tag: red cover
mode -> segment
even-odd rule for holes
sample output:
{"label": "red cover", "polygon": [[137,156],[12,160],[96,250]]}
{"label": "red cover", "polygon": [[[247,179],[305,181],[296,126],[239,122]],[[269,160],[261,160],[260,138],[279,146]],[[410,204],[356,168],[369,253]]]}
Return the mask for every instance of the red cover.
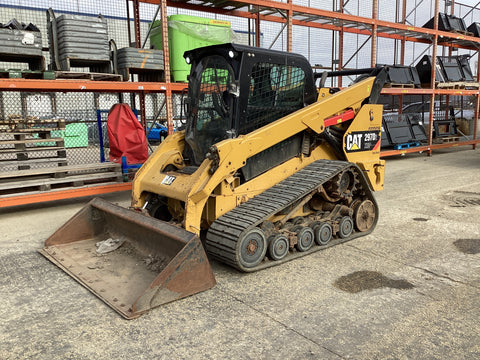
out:
{"label": "red cover", "polygon": [[144,163],[148,157],[148,147],[144,129],[130,108],[127,104],[120,103],[112,106],[109,112],[107,122],[107,126],[110,150],[109,157],[111,161],[121,163],[124,155],[128,164],[135,164]]}

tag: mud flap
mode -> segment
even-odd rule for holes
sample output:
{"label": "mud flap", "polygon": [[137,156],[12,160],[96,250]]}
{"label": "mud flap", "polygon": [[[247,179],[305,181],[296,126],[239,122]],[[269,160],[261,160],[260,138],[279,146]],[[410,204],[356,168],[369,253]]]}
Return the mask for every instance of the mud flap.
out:
{"label": "mud flap", "polygon": [[[217,284],[199,237],[194,234],[176,226],[115,205],[98,198],[93,200],[82,209],[45,241],[45,248],[38,251],[62,269],[127,319],[135,318],[155,307],[211,288]],[[114,250],[101,253],[97,252],[98,245],[109,241],[122,245]]]}

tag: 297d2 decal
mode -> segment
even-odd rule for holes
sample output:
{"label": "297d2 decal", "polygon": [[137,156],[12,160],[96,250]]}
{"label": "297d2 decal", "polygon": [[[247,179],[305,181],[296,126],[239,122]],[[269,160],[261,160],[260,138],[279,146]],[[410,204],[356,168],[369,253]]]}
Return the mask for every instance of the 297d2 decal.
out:
{"label": "297d2 decal", "polygon": [[364,151],[368,151],[373,150],[379,147],[380,141],[380,131],[377,130],[373,131],[361,131],[353,132],[346,134],[345,139],[345,150],[347,153],[351,152]]}

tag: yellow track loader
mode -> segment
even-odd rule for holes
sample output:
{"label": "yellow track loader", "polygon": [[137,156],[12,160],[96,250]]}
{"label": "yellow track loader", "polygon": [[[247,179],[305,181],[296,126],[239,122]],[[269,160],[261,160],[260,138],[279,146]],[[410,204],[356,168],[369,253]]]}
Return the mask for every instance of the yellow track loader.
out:
{"label": "yellow track loader", "polygon": [[214,287],[215,281],[207,256],[245,272],[266,268],[371,233],[378,221],[378,208],[372,192],[384,188],[384,162],[379,159],[382,112],[382,106],[376,104],[386,73],[377,69],[374,74],[344,89],[316,87],[316,77],[306,59],[300,55],[232,44],[223,44],[188,51],[183,55],[191,67],[187,99],[183,105],[186,116],[185,129],[167,137],[138,171],[133,182],[131,209],[125,209],[96,198],[50,237],[40,252],[101,298],[126,318],[137,317],[151,308]]}

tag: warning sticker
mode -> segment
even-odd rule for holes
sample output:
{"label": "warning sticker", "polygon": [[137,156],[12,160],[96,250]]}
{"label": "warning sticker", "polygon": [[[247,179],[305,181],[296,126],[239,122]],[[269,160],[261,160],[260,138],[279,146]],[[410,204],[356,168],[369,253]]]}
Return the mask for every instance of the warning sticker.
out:
{"label": "warning sticker", "polygon": [[35,41],[35,39],[34,34],[28,32],[26,33],[25,33],[23,38],[22,40],[22,44],[25,45],[34,45]]}
{"label": "warning sticker", "polygon": [[376,131],[360,131],[348,133],[345,137],[345,150],[348,154],[348,152],[364,151],[369,151],[377,148],[380,141],[380,137],[381,133]]}
{"label": "warning sticker", "polygon": [[162,180],[161,184],[166,185],[171,185],[176,178],[175,176],[166,175],[164,179]]}

